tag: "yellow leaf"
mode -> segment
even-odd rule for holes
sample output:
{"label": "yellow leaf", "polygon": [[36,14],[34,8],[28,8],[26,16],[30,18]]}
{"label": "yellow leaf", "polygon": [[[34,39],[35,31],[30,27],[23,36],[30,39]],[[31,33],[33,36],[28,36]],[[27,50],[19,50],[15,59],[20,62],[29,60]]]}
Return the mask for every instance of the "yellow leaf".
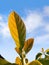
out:
{"label": "yellow leaf", "polygon": [[33,45],[34,40],[35,39],[31,38],[26,41],[25,42],[23,49],[27,54],[31,49]]}
{"label": "yellow leaf", "polygon": [[15,61],[16,64],[21,65],[22,65],[22,64],[21,60],[18,56]]}
{"label": "yellow leaf", "polygon": [[31,62],[26,65],[43,65],[37,60],[35,60]]}
{"label": "yellow leaf", "polygon": [[15,42],[17,47],[21,49],[23,48],[24,43],[26,36],[26,28],[22,20],[17,13],[13,11],[13,12],[10,13],[8,20],[8,24],[10,31],[11,34]]}
{"label": "yellow leaf", "polygon": [[45,52],[49,52],[49,49],[48,49],[46,50],[45,51]]}

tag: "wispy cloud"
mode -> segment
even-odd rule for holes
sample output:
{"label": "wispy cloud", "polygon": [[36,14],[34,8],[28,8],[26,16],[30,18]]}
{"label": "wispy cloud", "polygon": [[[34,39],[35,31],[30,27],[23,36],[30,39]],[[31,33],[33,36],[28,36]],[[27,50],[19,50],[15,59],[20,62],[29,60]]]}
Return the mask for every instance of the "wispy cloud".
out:
{"label": "wispy cloud", "polygon": [[45,16],[49,16],[49,6],[45,6],[43,9],[43,14],[44,12]]}
{"label": "wispy cloud", "polygon": [[37,36],[35,39],[35,43],[41,44],[39,43],[43,44],[47,43],[45,44],[49,43],[48,40],[49,42],[49,34],[45,34],[47,35]]}
{"label": "wispy cloud", "polygon": [[5,36],[3,37],[8,37],[10,35],[9,33],[8,24],[7,26],[7,21],[4,21],[7,19],[4,19],[4,17],[0,15],[0,35]]}
{"label": "wispy cloud", "polygon": [[26,17],[26,19],[24,19],[24,20],[26,27],[28,33],[32,32],[33,31],[37,28],[41,26],[42,24],[42,17],[40,13],[39,15],[39,13],[35,11],[35,13],[33,10],[31,13],[30,11]]}
{"label": "wispy cloud", "polygon": [[48,23],[45,27],[45,32],[46,30],[49,34],[49,25]]}
{"label": "wispy cloud", "polygon": [[[49,22],[49,6],[44,6],[46,7],[43,7],[42,11],[38,10],[39,11],[35,10],[31,11],[33,10],[30,11],[29,9],[29,12],[28,12],[26,17],[23,19],[25,23],[27,31],[27,33],[31,33],[32,32],[38,28],[40,27],[46,31],[46,28],[48,32]],[[48,16],[48,17],[47,18],[47,16]],[[46,24],[46,22],[47,22],[47,23]]]}

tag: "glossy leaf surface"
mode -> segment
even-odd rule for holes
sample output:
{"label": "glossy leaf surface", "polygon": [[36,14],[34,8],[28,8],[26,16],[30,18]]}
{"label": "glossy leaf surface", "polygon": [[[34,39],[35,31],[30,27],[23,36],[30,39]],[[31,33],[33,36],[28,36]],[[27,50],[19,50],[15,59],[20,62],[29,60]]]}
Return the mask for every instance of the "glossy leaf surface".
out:
{"label": "glossy leaf surface", "polygon": [[8,20],[8,24],[10,31],[11,34],[15,42],[17,47],[21,49],[23,48],[24,43],[26,36],[26,29],[24,24],[22,20],[17,13],[13,11],[13,12],[10,13]]}

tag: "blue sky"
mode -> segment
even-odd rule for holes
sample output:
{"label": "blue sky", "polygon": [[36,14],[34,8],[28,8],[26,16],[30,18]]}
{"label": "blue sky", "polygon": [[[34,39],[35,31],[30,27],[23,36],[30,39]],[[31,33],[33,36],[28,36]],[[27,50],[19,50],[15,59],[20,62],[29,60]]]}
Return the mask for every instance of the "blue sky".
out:
{"label": "blue sky", "polygon": [[27,29],[26,34],[26,39],[30,38],[34,38],[34,45],[31,51],[27,54],[27,59],[28,57],[29,61],[31,61],[35,59],[35,55],[42,50],[40,49],[42,48],[46,49],[49,48],[49,0],[26,0],[28,1],[24,0],[11,0],[13,1],[7,0],[9,1],[5,0],[7,1],[3,0],[1,1],[0,2],[0,54],[8,60],[8,61],[13,62],[15,61],[15,59],[18,55],[14,49],[15,47],[15,43],[11,36],[9,32],[8,25],[8,17],[10,12],[14,10],[15,11],[19,14],[19,17],[20,15],[23,20],[26,26],[26,31]]}

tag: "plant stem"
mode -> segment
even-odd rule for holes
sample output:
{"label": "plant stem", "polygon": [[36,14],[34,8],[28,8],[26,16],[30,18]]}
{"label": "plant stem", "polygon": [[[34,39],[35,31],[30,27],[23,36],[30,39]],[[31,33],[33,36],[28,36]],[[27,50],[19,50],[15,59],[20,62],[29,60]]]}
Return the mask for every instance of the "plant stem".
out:
{"label": "plant stem", "polygon": [[24,58],[22,56],[22,65],[24,65]]}
{"label": "plant stem", "polygon": [[24,61],[25,55],[25,53],[23,49],[22,52],[21,57],[22,65],[25,65]]}

